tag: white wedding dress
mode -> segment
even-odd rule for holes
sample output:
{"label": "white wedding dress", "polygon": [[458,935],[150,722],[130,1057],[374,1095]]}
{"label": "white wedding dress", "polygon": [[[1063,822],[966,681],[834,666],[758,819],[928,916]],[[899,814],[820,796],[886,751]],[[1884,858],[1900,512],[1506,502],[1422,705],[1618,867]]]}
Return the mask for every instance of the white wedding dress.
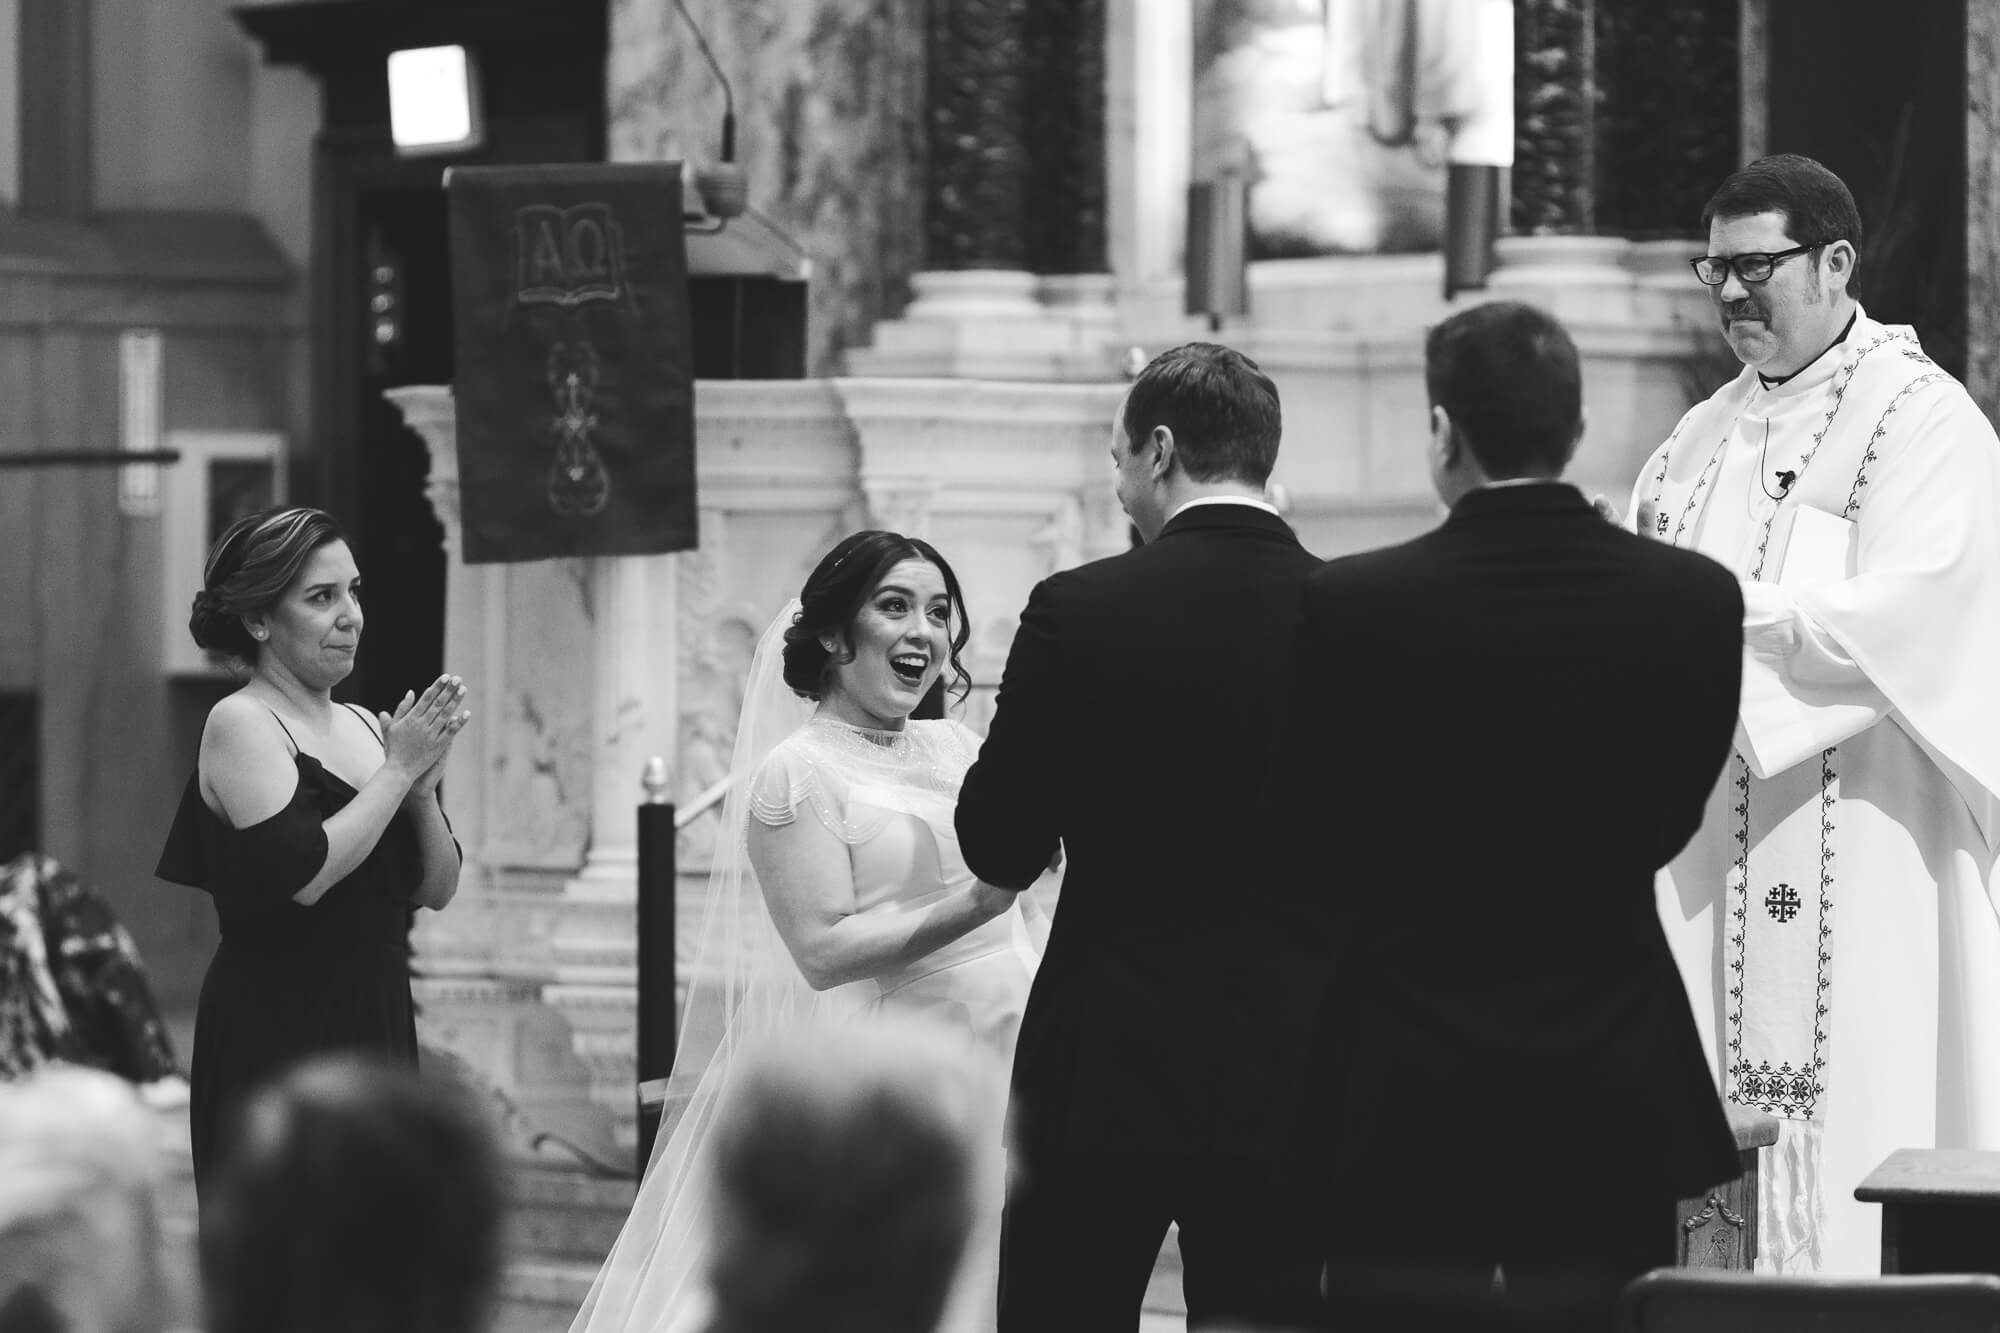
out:
{"label": "white wedding dress", "polygon": [[[1023,902],[916,962],[877,977],[823,992],[810,992],[777,938],[743,849],[750,818],[774,827],[802,818],[817,819],[848,847],[857,912],[909,913],[973,883],[953,830],[955,797],[981,742],[966,726],[951,720],[911,721],[899,732],[866,730],[786,704],[774,690],[778,639],[796,603],[772,625],[753,662],[733,769],[741,779],[728,803],[689,992],[667,1115],[632,1213],[572,1327],[572,1333],[689,1333],[702,1327],[708,1306],[701,1274],[701,1249],[707,1230],[705,1151],[714,1108],[736,1057],[758,1038],[791,1025],[892,1009],[944,1022],[967,1036],[969,1059],[991,1061],[995,1101],[1004,1101],[1014,1044],[1040,951]],[[948,1333],[979,1333],[994,1327],[1000,1218],[997,1187],[975,1223],[955,1293],[940,1327]],[[997,1184],[1003,1175],[1002,1106],[995,1104],[988,1179]],[[784,735],[759,758],[759,736]]]}

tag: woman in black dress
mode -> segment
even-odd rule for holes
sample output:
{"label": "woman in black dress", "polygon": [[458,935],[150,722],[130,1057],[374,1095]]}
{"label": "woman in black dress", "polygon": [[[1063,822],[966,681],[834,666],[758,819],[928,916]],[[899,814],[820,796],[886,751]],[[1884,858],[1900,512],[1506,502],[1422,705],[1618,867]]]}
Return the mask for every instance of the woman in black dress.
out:
{"label": "woman in black dress", "polygon": [[197,1189],[208,1183],[239,1105],[261,1084],[303,1055],[355,1048],[414,1066],[417,1054],[406,939],[413,908],[442,909],[455,893],[461,857],[435,796],[445,756],[468,717],[462,680],[443,675],[419,696],[407,692],[394,713],[377,715],[333,701],[331,689],[351,672],[363,625],[358,571],[336,524],[319,509],[293,508],[255,513],[231,525],[210,552],[189,624],[198,645],[249,665],[249,680],[209,711],[199,755],[155,873],[163,879],[200,888],[214,900],[221,933],[198,1003],[191,1072],[191,1137]]}

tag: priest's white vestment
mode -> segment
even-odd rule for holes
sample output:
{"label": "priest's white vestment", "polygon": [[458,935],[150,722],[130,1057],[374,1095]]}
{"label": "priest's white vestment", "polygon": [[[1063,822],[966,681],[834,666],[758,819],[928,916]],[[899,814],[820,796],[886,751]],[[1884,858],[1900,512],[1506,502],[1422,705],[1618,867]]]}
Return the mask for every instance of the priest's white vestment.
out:
{"label": "priest's white vestment", "polygon": [[1638,532],[1708,553],[1745,579],[1746,657],[1738,739],[1695,839],[1660,875],[1660,910],[1724,1093],[1780,1117],[1780,1139],[1762,1161],[1760,1270],[1868,1275],[1879,1271],[1879,1206],[1856,1203],[1853,1188],[1897,1147],[2000,1147],[2000,916],[1996,916],[1995,840],[2000,824],[2000,440],[1960,383],[1927,360],[1911,330],[1858,315],[1844,340],[1786,383],[1766,387],[1752,368],[1687,414],[1639,475],[1627,515]]}

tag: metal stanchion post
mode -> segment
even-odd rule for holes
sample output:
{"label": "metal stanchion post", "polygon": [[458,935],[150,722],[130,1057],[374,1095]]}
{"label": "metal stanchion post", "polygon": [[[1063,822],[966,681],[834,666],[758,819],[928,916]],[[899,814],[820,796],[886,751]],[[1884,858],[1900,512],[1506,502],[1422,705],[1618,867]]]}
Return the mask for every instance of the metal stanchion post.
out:
{"label": "metal stanchion post", "polygon": [[676,1035],[676,920],[675,807],[668,798],[669,784],[666,760],[656,755],[648,760],[642,782],[647,798],[637,809],[637,1056],[638,1134],[636,1175],[643,1175],[665,1108],[667,1083],[674,1063]]}

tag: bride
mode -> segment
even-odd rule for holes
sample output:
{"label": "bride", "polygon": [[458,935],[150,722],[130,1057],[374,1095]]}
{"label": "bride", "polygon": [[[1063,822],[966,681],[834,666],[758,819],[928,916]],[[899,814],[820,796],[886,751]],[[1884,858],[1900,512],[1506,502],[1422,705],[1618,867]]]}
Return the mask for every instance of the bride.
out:
{"label": "bride", "polygon": [[[708,1306],[702,1251],[708,1225],[707,1149],[715,1108],[738,1058],[761,1038],[811,1022],[891,1009],[940,1017],[966,1035],[969,1059],[995,1060],[1001,1089],[1047,924],[1031,897],[977,882],[958,854],[952,807],[980,739],[958,721],[910,717],[949,671],[951,692],[961,699],[970,685],[958,658],[970,631],[956,576],[929,543],[880,530],[851,534],[828,552],[760,641],[750,667],[697,954],[692,964],[666,1114],[634,1206],[570,1333],[695,1333],[706,1325]],[[944,1328],[969,1332],[994,1325],[999,1225],[997,1197],[976,1224]],[[995,1139],[990,1178],[999,1180],[1002,1145]]]}

